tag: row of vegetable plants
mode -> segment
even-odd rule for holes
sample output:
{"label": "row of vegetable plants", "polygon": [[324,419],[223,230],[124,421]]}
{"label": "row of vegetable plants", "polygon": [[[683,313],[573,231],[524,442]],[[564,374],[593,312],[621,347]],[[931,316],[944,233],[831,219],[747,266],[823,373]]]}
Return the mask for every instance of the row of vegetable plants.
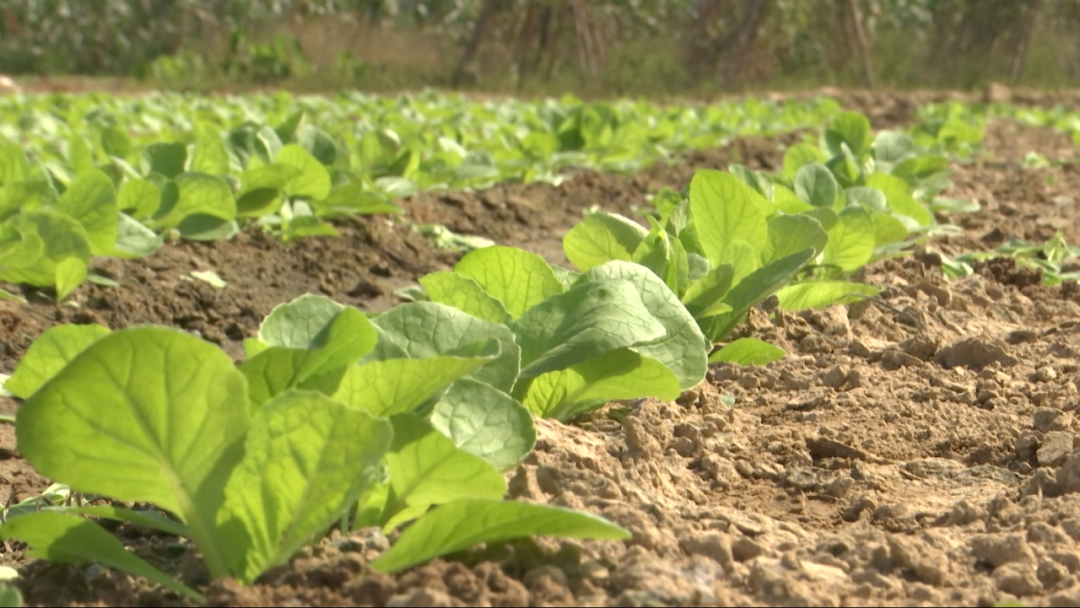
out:
{"label": "row of vegetable plants", "polygon": [[[1080,280],[1076,260],[1080,255],[1080,249],[1067,243],[1063,232],[1059,232],[1043,243],[1034,243],[1015,237],[990,250],[967,251],[953,256],[943,256],[943,271],[948,278],[956,278],[972,275],[975,264],[992,258],[1005,257],[1011,258],[1020,266],[1039,270],[1044,285],[1055,286],[1063,282]],[[931,104],[920,107],[918,113],[921,125],[931,125],[949,122],[962,129],[961,124],[979,128],[992,120],[1009,120],[1027,126],[1052,129],[1067,135],[1080,147],[1080,113],[1063,104],[1046,107],[1023,107],[1001,102],[971,104],[955,101],[947,103]],[[1052,167],[1075,163],[1080,157],[1077,153],[1071,157],[1047,158],[1033,150],[1027,152],[1022,160],[1023,169],[1038,172]],[[971,146],[963,142],[964,136],[940,138],[943,142],[948,141],[953,152],[965,153],[971,150]],[[1046,183],[1053,184],[1053,175],[1045,175]]]}
{"label": "row of vegetable plants", "polygon": [[[512,101],[478,102],[429,94],[384,98],[350,94],[332,98],[280,95],[210,98],[158,93],[136,99],[89,95],[12,96],[0,99],[0,168],[0,280],[37,288],[52,287],[60,301],[86,280],[112,283],[88,269],[91,256],[137,258],[152,254],[169,239],[226,239],[248,224],[273,232],[286,241],[306,236],[335,236],[334,216],[398,212],[394,200],[420,189],[482,187],[501,181],[559,181],[563,170],[572,166],[628,171],[672,157],[672,152],[717,146],[736,136],[773,134],[822,125],[840,110],[835,102],[827,99],[781,104],[751,100],[707,106],[661,107],[642,102],[586,103],[571,98],[535,103]],[[964,123],[955,120],[919,135],[928,145],[951,144]],[[21,298],[17,294],[0,289],[0,297]]]}
{"label": "row of vegetable plants", "polygon": [[371,565],[389,573],[480,543],[534,535],[620,540],[630,534],[600,517],[549,506],[505,500],[505,473],[522,462],[535,445],[534,415],[565,421],[612,401],[648,397],[670,400],[704,380],[709,361],[767,362],[783,351],[752,339],[736,340],[713,352],[757,304],[775,293],[782,309],[795,310],[873,296],[878,291],[849,277],[874,259],[905,254],[911,244],[940,229],[932,212],[968,207],[936,196],[947,183],[948,161],[919,147],[913,137],[896,131],[873,134],[865,116],[842,112],[824,129],[819,145],[797,144],[786,151],[783,171],[772,175],[742,168],[697,172],[685,194],[667,191],[657,196],[648,229],[617,215],[594,212],[567,233],[563,248],[576,270],[551,265],[538,255],[509,246],[482,247],[465,255],[453,269],[422,276],[415,300],[380,314],[365,314],[320,296],[305,296],[275,309],[245,346],[246,360],[237,367],[221,349],[176,329],[144,327],[112,331],[97,325],[60,325],[46,332],[31,347],[4,388],[24,401],[15,419],[18,449],[38,472],[77,493],[70,504],[23,503],[10,508],[0,538],[25,542],[34,556],[59,561],[90,560],[149,578],[198,602],[203,596],[137,558],[93,519],[124,521],[192,540],[212,578],[232,577],[249,584],[332,527],[403,529],[392,547]]}

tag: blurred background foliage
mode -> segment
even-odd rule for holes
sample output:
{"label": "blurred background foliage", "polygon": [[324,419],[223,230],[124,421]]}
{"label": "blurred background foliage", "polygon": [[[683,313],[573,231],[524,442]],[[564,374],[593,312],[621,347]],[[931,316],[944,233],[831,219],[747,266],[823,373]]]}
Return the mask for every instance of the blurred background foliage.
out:
{"label": "blurred background foliage", "polygon": [[973,89],[995,82],[1043,88],[1076,87],[1080,82],[1080,0],[0,0],[0,72],[51,78],[68,75],[123,77],[143,86],[197,90],[277,86],[301,90],[337,89],[396,90],[430,86],[514,92],[669,96],[760,89],[783,89],[813,86]]}

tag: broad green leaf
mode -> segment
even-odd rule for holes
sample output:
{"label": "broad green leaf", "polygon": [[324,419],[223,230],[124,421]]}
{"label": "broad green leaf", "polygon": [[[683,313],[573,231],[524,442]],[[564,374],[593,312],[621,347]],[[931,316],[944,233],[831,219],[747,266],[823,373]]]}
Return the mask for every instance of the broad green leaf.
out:
{"label": "broad green leaf", "polygon": [[55,286],[58,302],[62,301],[83,283],[86,279],[88,270],[86,262],[76,257],[68,257],[57,263],[55,269]]}
{"label": "broad green leaf", "polygon": [[36,229],[32,227],[28,230],[21,230],[10,224],[0,224],[0,271],[6,268],[25,268],[33,265],[41,258],[45,251],[45,244],[43,239],[37,234]]}
{"label": "broad green leaf", "polygon": [[413,175],[419,167],[421,154],[414,143],[412,146],[402,149],[386,168],[387,175],[394,176],[398,176],[407,178]]}
{"label": "broad green leaf", "polygon": [[813,163],[823,163],[828,159],[826,154],[819,148],[815,146],[804,142],[800,142],[792,145],[785,150],[783,158],[783,174],[790,178],[794,178],[798,170],[805,165]]}
{"label": "broad green leaf", "polygon": [[941,156],[922,155],[905,160],[892,169],[892,174],[897,177],[908,182],[914,182],[927,179],[948,169],[951,161],[947,157]]}
{"label": "broad green leaf", "polygon": [[360,139],[358,159],[362,168],[370,174],[374,173],[390,163],[397,154],[400,146],[400,141],[392,131],[385,130],[369,131]]}
{"label": "broad green leaf", "polygon": [[[665,282],[672,291],[677,294],[684,292],[692,277],[699,278],[707,271],[708,261],[704,257],[687,252],[680,239],[671,237],[671,235],[665,233],[665,238],[671,245],[671,257]],[[693,255],[694,262],[690,261]]]}
{"label": "broad green leaf", "polygon": [[651,202],[656,208],[659,213],[659,221],[677,235],[686,227],[689,217],[689,203],[681,193],[674,191],[667,187],[663,187],[653,198]]}
{"label": "broad green leaf", "polygon": [[309,379],[340,371],[355,363],[374,349],[378,335],[368,318],[357,309],[347,308],[336,315],[312,341],[307,348],[292,348],[271,346],[244,362],[239,369],[248,380],[251,405],[257,407],[290,388],[297,387]]}
{"label": "broad green leaf", "polygon": [[305,294],[287,303],[276,306],[263,320],[258,331],[258,339],[269,346],[276,346],[288,348],[318,348],[322,344],[316,340],[334,318],[347,307],[324,296]]}
{"label": "broad green leaf", "polygon": [[549,133],[538,131],[533,131],[526,136],[522,141],[522,149],[533,158],[537,160],[546,161],[558,151],[558,139]]}
{"label": "broad green leaf", "polygon": [[21,213],[7,221],[7,225],[22,233],[28,243],[33,244],[33,240],[28,234],[37,235],[44,244],[44,249],[33,265],[17,268],[8,268],[0,271],[0,279],[15,283],[23,283],[36,286],[55,285],[57,264],[69,258],[75,258],[85,263],[89,261],[91,254],[90,243],[82,226],[75,220],[65,215],[50,211],[31,211]]}
{"label": "broad green leaf", "polygon": [[70,216],[81,224],[86,232],[93,255],[105,255],[111,251],[117,238],[117,219],[119,210],[116,201],[116,191],[110,178],[101,171],[91,170],[80,174],[69,184],[68,188],[60,198],[55,209]]}
{"label": "broad green leaf", "polygon": [[11,183],[25,180],[30,171],[30,166],[25,153],[23,146],[15,143],[0,144],[0,185],[6,186]]}
{"label": "broad green leaf", "polygon": [[553,264],[549,264],[549,267],[558,279],[565,289],[569,289],[578,279],[582,274]]}
{"label": "broad green leaf", "polygon": [[187,158],[187,147],[181,143],[154,143],[146,147],[143,153],[147,160],[151,173],[158,173],[169,179],[173,179],[183,173]]}
{"label": "broad green leaf", "polygon": [[745,337],[731,342],[713,354],[709,359],[710,363],[726,362],[733,363],[743,366],[759,366],[782,359],[786,353],[783,349],[755,338]]}
{"label": "broad green leaf", "polygon": [[194,215],[206,215],[225,220],[232,220],[236,215],[236,202],[231,189],[227,182],[219,177],[198,173],[183,173],[174,180],[178,191],[176,203],[167,208],[163,206],[157,210],[153,219],[156,226],[160,228],[169,228],[178,226],[183,220]]}
{"label": "broad green leaf", "polygon": [[407,509],[411,512],[433,505],[445,503],[461,498],[500,498],[506,493],[507,486],[501,473],[483,459],[455,446],[454,442],[420,418],[406,414],[392,417],[393,441],[386,458],[390,476],[390,494],[383,518],[383,524],[393,520],[395,515]]}
{"label": "broad green leaf", "polygon": [[481,319],[502,324],[508,324],[513,320],[502,302],[489,293],[475,280],[454,272],[439,271],[420,278],[419,281],[426,291],[431,301],[451,306]]}
{"label": "broad green leaf", "polygon": [[663,280],[668,287],[675,293],[683,292],[689,280],[690,269],[688,255],[680,240],[674,237],[663,228],[655,218],[648,218],[652,225],[652,230],[633,253],[632,261],[647,268]]}
{"label": "broad green leaf", "polygon": [[492,340],[481,356],[471,357],[438,356],[421,359],[392,359],[381,361],[371,361],[347,368],[334,395],[335,399],[376,416],[389,416],[397,414],[411,413],[444,391],[453,383],[493,360],[498,354],[498,343]]}
{"label": "broad green leaf", "polygon": [[296,135],[301,123],[304,121],[305,114],[303,110],[297,110],[289,115],[281,124],[274,128],[274,130],[282,143],[295,143]]}
{"label": "broad green leaf", "polygon": [[268,402],[253,420],[245,441],[244,457],[229,479],[225,489],[225,502],[218,520],[220,538],[231,571],[242,582],[251,584],[264,570],[287,563],[293,554],[343,516],[346,511],[375,480],[379,465],[390,446],[392,429],[389,423],[336,402],[321,394],[302,391],[289,391]]}
{"label": "broad green leaf", "polygon": [[535,443],[536,435],[532,417],[529,411],[509,395],[487,384],[469,379],[461,379],[453,384],[432,410],[429,421],[434,428],[452,440],[457,447],[486,461],[500,471],[507,471],[518,465],[529,454]]}
{"label": "broad green leaf", "polygon": [[872,132],[869,120],[863,115],[856,112],[843,112],[835,117],[824,133],[824,140],[829,153],[835,157],[843,154],[840,144],[846,144],[856,159],[861,159],[868,150],[872,142]]}
{"label": "broad green leaf", "polygon": [[805,215],[784,215],[773,216],[768,220],[769,232],[769,240],[761,255],[762,264],[767,264],[810,247],[817,252],[823,251],[828,241],[828,235],[816,218]]}
{"label": "broad green leaf", "polygon": [[674,372],[682,388],[687,389],[699,383],[704,377],[707,366],[706,362],[705,339],[693,318],[681,304],[678,297],[656,276],[640,266],[624,262],[611,262],[591,270],[583,276],[582,282],[615,279],[629,281],[637,290],[643,304],[652,318],[660,322],[664,330],[661,338],[644,343],[637,343],[629,345],[633,351],[662,363]]}
{"label": "broad green leaf", "polygon": [[[520,377],[526,380],[547,372],[563,369],[616,349],[653,342],[665,336],[666,329],[650,312],[643,302],[642,294],[634,283],[618,278],[606,278],[602,275],[591,276],[587,273],[576,286],[565,293],[549,298],[533,308],[514,324],[514,332],[521,347],[522,368]],[[622,262],[614,262],[608,264],[627,264],[654,278],[653,274],[642,267]]]}
{"label": "broad green leaf", "polygon": [[76,174],[94,169],[94,157],[93,152],[88,144],[86,138],[79,134],[73,134],[67,140],[66,156],[69,164]]}
{"label": "broad green leaf", "polygon": [[626,540],[631,537],[630,533],[597,516],[558,507],[518,502],[478,499],[463,499],[439,506],[419,519],[404,531],[393,547],[373,562],[372,567],[379,572],[395,573],[439,556],[465,549],[482,542],[491,543],[513,539],[540,535],[567,538],[582,538],[602,540]]}
{"label": "broad green leaf", "polygon": [[691,283],[685,291],[681,300],[690,315],[696,319],[702,318],[723,312],[729,311],[730,307],[724,304],[725,310],[716,310],[717,305],[722,303],[723,299],[731,287],[734,274],[734,267],[728,263],[708,271],[706,275]]}
{"label": "broad green leaf", "polygon": [[131,140],[128,131],[122,127],[115,125],[110,125],[103,130],[101,134],[101,142],[102,148],[108,155],[121,158],[125,158],[129,155],[131,148]]}
{"label": "broad green leaf", "polygon": [[869,212],[860,207],[849,207],[838,213],[838,221],[828,232],[828,243],[823,251],[822,264],[838,266],[845,273],[854,272],[869,262],[875,248],[876,232],[874,222]]}
{"label": "broad green leaf", "polygon": [[341,187],[335,187],[323,201],[317,203],[315,207],[318,215],[322,217],[341,214],[359,214],[363,215],[380,214],[397,214],[402,212],[401,208],[392,202],[387,195],[372,191],[365,185],[361,183],[352,183]]}
{"label": "broad green leaf", "polygon": [[313,216],[298,216],[289,220],[283,233],[282,238],[283,242],[288,243],[297,238],[315,236],[322,236],[337,237],[341,235],[332,224],[326,223]]}
{"label": "broad green leaf", "polygon": [[233,153],[237,156],[242,165],[246,166],[256,159],[268,164],[282,146],[281,140],[273,129],[267,126],[259,126],[248,122],[228,132],[228,145]]}
{"label": "broad green leaf", "polygon": [[225,175],[229,173],[230,165],[229,156],[219,131],[208,124],[203,123],[196,126],[194,152],[191,164],[191,171],[214,175]]}
{"label": "broad green leaf", "polygon": [[573,227],[563,238],[563,247],[568,259],[580,270],[584,272],[594,267],[613,260],[632,261],[634,252],[649,233],[635,222],[618,215],[605,213],[593,213]]}
{"label": "broad green leaf", "polygon": [[725,263],[731,266],[733,270],[732,284],[738,284],[744,278],[761,266],[760,261],[761,257],[759,252],[747,242],[740,239],[736,239],[729,243],[728,247],[724,254]]}
{"label": "broad green leaf", "polygon": [[872,214],[875,231],[875,249],[903,241],[907,238],[909,233],[907,228],[902,221],[893,216],[884,214]]}
{"label": "broad green leaf", "polygon": [[818,221],[822,228],[827,232],[836,224],[838,217],[837,212],[831,209],[825,208],[813,208],[799,214],[813,218]]}
{"label": "broad green leaf", "polygon": [[[145,177],[124,159],[116,156],[109,156],[110,165],[102,167],[103,170],[109,173],[114,180],[125,179],[139,179]],[[155,176],[166,179],[159,174],[152,173],[144,176],[149,179]]]}
{"label": "broad green leaf", "polygon": [[240,174],[240,194],[243,195],[258,190],[280,190],[292,180],[300,176],[303,172],[296,166],[278,163],[269,163],[253,162],[248,164],[246,170]]}
{"label": "broad green leaf", "polygon": [[702,170],[693,175],[690,187],[690,204],[694,225],[703,250],[713,267],[725,262],[723,256],[731,242],[738,239],[746,241],[758,252],[764,247],[767,239],[766,211],[768,204],[758,193],[734,176],[714,170]]}
{"label": "broad green leaf", "polygon": [[551,270],[547,262],[540,256],[517,248],[501,246],[493,246],[475,250],[465,255],[455,267],[454,272],[477,281],[484,289],[503,304],[514,319],[520,319],[529,309],[548,298],[564,291],[562,284]]}
{"label": "broad green leaf", "polygon": [[[642,241],[634,253],[631,260],[627,260],[645,267],[662,279],[666,283],[672,269],[671,259],[672,253],[671,242],[667,233],[661,230],[650,233],[648,237]],[[669,286],[673,291],[678,287]]]}
{"label": "broad green leaf", "polygon": [[282,190],[290,181],[296,179],[302,174],[302,170],[294,166],[279,163],[265,164],[253,162],[248,167],[240,176],[241,187],[237,199],[237,209],[239,215],[248,216],[259,216],[276,212],[283,204]]}
{"label": "broad green leaf", "polygon": [[870,297],[875,296],[880,292],[880,288],[863,284],[844,281],[808,281],[786,287],[778,291],[779,306],[782,310],[793,311],[803,310],[811,308],[823,308],[836,304],[850,304],[862,300],[864,296]]}
{"label": "broad green leaf", "polygon": [[176,226],[176,230],[184,239],[200,241],[217,241],[230,239],[239,232],[239,227],[236,221],[218,217],[213,215],[199,213],[187,216]]}
{"label": "broad green leaf", "polygon": [[128,179],[123,182],[117,195],[117,206],[119,210],[129,212],[132,217],[139,219],[148,218],[158,210],[162,200],[162,191],[151,182],[140,179]]}
{"label": "broad green leaf", "polygon": [[163,244],[165,240],[150,229],[127,214],[120,213],[115,244],[106,254],[111,257],[128,258],[139,258],[148,256],[158,250]]}
{"label": "broad green leaf", "polygon": [[249,425],[245,379],[223,351],[185,332],[160,328],[136,328],[114,332],[92,344],[22,405],[15,428],[20,451],[39,473],[81,492],[99,494],[121,501],[152,503],[178,515],[190,528],[212,576],[223,576],[226,567],[215,538],[214,522],[221,499],[221,483],[235,459],[240,442]]}
{"label": "broad green leaf", "polygon": [[598,407],[612,400],[652,397],[666,401],[676,399],[681,393],[679,378],[662,363],[627,349],[619,349],[575,365],[567,369],[542,374],[531,382],[522,404],[537,416],[567,421],[576,414]]}
{"label": "broad green leaf", "polygon": [[867,177],[867,186],[876,188],[884,194],[893,213],[911,218],[921,226],[927,226],[933,223],[933,217],[929,210],[913,198],[908,185],[902,179],[889,175],[876,173]]}
{"label": "broad green leaf", "polygon": [[79,354],[110,332],[108,328],[98,324],[84,325],[65,324],[50,328],[35,340],[20,361],[14,373],[4,385],[5,389],[21,399],[27,399],[60,371]]}
{"label": "broad green leaf", "polygon": [[797,171],[794,181],[795,193],[799,198],[816,207],[831,207],[835,205],[839,191],[839,186],[831,171],[821,163],[810,163],[802,167]]}
{"label": "broad green leaf", "polygon": [[763,173],[751,170],[744,165],[738,164],[733,164],[728,167],[728,172],[737,177],[760,194],[767,200],[772,200],[772,182]]}
{"label": "broad green leaf", "polygon": [[[444,355],[457,356],[463,349],[474,350],[477,344],[493,338],[499,342],[501,355],[469,376],[506,392],[511,390],[520,371],[521,350],[508,326],[480,319],[449,306],[431,302],[417,302],[397,306],[375,318],[372,323],[380,330],[379,343],[374,354],[376,359],[405,357],[419,359]],[[401,353],[393,356],[380,355],[381,350],[388,347]]]}
{"label": "broad green leaf", "polygon": [[45,208],[46,203],[50,202],[55,193],[50,182],[43,180],[28,180],[8,183],[0,190],[0,220],[6,219],[20,212],[39,211]]}
{"label": "broad green leaf", "polygon": [[310,153],[325,166],[334,166],[338,161],[340,156],[344,156],[344,161],[349,160],[347,151],[339,150],[339,146],[329,134],[322,130],[309,124],[305,124],[300,127],[295,139],[297,143]]}
{"label": "broad green leaf", "polygon": [[282,147],[275,158],[275,163],[294,167],[300,170],[300,174],[293,178],[283,187],[289,195],[314,200],[321,200],[329,194],[332,186],[330,174],[324,166],[304,148],[296,144],[290,144]]}
{"label": "broad green leaf", "polygon": [[873,146],[873,153],[878,169],[887,172],[894,166],[905,160],[914,153],[915,142],[905,133],[893,131],[880,131],[875,138]]}
{"label": "broad green leaf", "polygon": [[803,251],[780,259],[760,268],[733,287],[725,298],[725,303],[732,307],[731,312],[718,315],[712,319],[704,333],[711,341],[718,341],[728,334],[742,319],[751,307],[767,298],[790,281],[793,276],[815,256],[815,251],[809,248]]}
{"label": "broad green leaf", "polygon": [[851,187],[844,191],[847,206],[861,206],[867,210],[876,214],[886,213],[888,210],[888,204],[884,194],[875,188],[867,187]]}
{"label": "broad green leaf", "polygon": [[8,520],[0,528],[0,538],[6,541],[18,539],[29,546],[27,553],[30,557],[61,563],[94,562],[144,578],[177,592],[198,603],[203,603],[206,599],[195,590],[169,577],[126,549],[116,537],[97,524],[78,516],[59,513],[43,512],[23,515]]}
{"label": "broad green leaf", "polygon": [[257,338],[247,338],[243,340],[243,346],[246,357],[249,359],[262,352],[270,348],[271,347]]}

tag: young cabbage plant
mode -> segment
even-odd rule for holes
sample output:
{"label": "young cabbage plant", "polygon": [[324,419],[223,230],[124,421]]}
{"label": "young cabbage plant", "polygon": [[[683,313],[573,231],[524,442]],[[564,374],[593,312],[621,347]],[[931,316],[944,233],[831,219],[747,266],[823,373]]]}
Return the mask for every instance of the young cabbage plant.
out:
{"label": "young cabbage plant", "polygon": [[[907,238],[907,230],[900,221],[888,214],[879,191],[859,186],[842,193],[832,171],[811,161],[821,152],[812,147],[789,150],[787,166],[792,167],[800,155],[808,162],[797,169],[798,196],[773,177],[737,167],[731,172],[697,171],[685,196],[666,190],[653,199],[658,211],[648,229],[616,214],[594,213],[578,224],[564,237],[564,250],[574,266],[584,270],[615,260],[635,263],[649,269],[676,295],[711,343],[720,342],[743,320],[750,309],[775,294],[780,309],[790,311],[848,303],[876,295],[879,289],[844,279],[881,255],[895,241]],[[720,350],[711,360],[767,362],[783,356],[780,350],[764,344],[742,343],[739,350]],[[886,175],[871,175],[872,183],[879,183],[896,197],[910,196],[903,181]]]}
{"label": "young cabbage plant", "polygon": [[[313,295],[276,308],[245,346],[251,357],[237,368],[222,350],[181,331],[148,327],[111,332],[99,326],[59,326],[45,333],[30,349],[5,387],[26,401],[15,420],[19,449],[39,472],[77,491],[116,500],[153,504],[179,521],[117,507],[50,507],[38,513],[19,513],[0,526],[0,538],[24,540],[35,556],[60,561],[91,560],[143,576],[199,601],[199,594],[137,558],[87,516],[123,520],[192,539],[213,578],[229,576],[250,584],[266,569],[286,563],[297,550],[336,523],[382,526],[388,530],[413,522],[395,545],[374,566],[382,571],[396,571],[473,544],[538,534],[624,540],[628,533],[597,517],[556,508],[502,501],[507,488],[501,472],[520,463],[536,440],[529,411],[501,389],[517,375],[518,352],[508,329],[431,302],[379,316],[377,327],[360,312]],[[462,512],[486,512],[462,523]]]}
{"label": "young cabbage plant", "polygon": [[715,171],[698,171],[691,183],[688,201],[670,192],[657,199],[659,218],[650,218],[650,230],[620,216],[603,213],[592,214],[573,228],[564,238],[564,249],[569,260],[586,274],[615,260],[647,269],[672,293],[711,344],[723,340],[747,314],[748,310],[783,287],[826,246],[829,237],[813,215],[782,215],[759,192],[734,175]]}
{"label": "young cabbage plant", "polygon": [[[390,312],[388,316],[402,315],[412,306],[421,308],[436,303],[454,307],[468,318],[500,327],[520,351],[520,369],[507,371],[498,385],[537,415],[564,420],[612,400],[645,397],[673,399],[705,378],[707,345],[693,319],[662,279],[641,265],[615,259],[578,273],[555,269],[537,255],[516,248],[496,246],[469,252],[452,270],[434,273],[420,279],[431,303],[408,304]],[[375,322],[384,323],[382,315]]]}

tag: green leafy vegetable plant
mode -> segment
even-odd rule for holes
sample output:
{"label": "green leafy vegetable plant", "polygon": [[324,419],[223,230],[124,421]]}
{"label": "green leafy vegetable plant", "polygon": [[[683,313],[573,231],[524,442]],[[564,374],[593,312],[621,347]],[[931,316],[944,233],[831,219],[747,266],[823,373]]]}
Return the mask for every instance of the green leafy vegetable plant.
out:
{"label": "green leafy vegetable plant", "polygon": [[1075,260],[1080,257],[1080,248],[1070,245],[1065,241],[1063,233],[1059,232],[1044,244],[1033,244],[1021,239],[1012,239],[989,251],[963,253],[954,257],[943,256],[942,270],[948,278],[957,278],[970,275],[974,272],[973,264],[995,258],[1012,258],[1018,266],[1040,270],[1043,284],[1049,286],[1058,285],[1065,281],[1080,281],[1080,265]]}
{"label": "green leafy vegetable plant", "polygon": [[[623,539],[626,532],[594,516],[549,507],[502,501],[506,486],[501,472],[519,464],[536,441],[530,413],[508,393],[520,372],[518,347],[509,328],[430,302],[401,306],[374,319],[320,297],[306,296],[275,309],[245,346],[250,357],[237,368],[220,349],[180,331],[148,327],[111,332],[99,326],[57,326],[34,343],[5,387],[25,401],[15,421],[19,449],[38,471],[78,492],[122,501],[152,504],[176,517],[176,522],[117,507],[52,507],[36,512],[15,512],[0,528],[0,538],[26,541],[35,556],[60,561],[93,560],[143,576],[199,601],[202,596],[135,557],[87,516],[123,520],[192,539],[213,578],[230,576],[249,584],[268,568],[285,563],[294,552],[334,524],[393,528],[413,521],[399,542],[374,564],[378,570],[395,571],[476,543],[537,534]],[[483,511],[485,517],[462,520],[462,513]]]}
{"label": "green leafy vegetable plant", "polygon": [[[520,350],[520,369],[500,379],[500,386],[535,414],[563,420],[612,400],[651,396],[671,400],[703,379],[707,366],[705,337],[670,287],[647,267],[612,256],[578,274],[553,268],[541,256],[510,247],[494,246],[470,252],[450,271],[437,272],[420,279],[429,300],[458,310],[477,320],[501,328]],[[392,318],[416,305],[407,305],[388,313]],[[618,225],[632,231],[628,223]]]}
{"label": "green leafy vegetable plant", "polygon": [[691,181],[689,201],[671,192],[658,199],[659,218],[652,218],[649,231],[621,216],[603,213],[592,214],[572,229],[564,238],[564,249],[571,262],[588,275],[603,264],[629,264],[646,270],[673,296],[702,332],[708,348],[728,335],[751,308],[788,284],[818,253],[826,249],[829,236],[813,214],[781,214],[771,202],[734,174],[700,170]]}
{"label": "green leafy vegetable plant", "polygon": [[[937,196],[948,184],[949,161],[906,133],[888,131],[873,134],[869,121],[857,112],[838,113],[821,135],[820,144],[798,143],[785,150],[782,171],[771,175],[734,164],[728,172],[698,171],[685,196],[666,190],[654,198],[655,211],[648,230],[627,219],[608,214],[593,214],[569,232],[563,242],[568,258],[581,269],[613,259],[638,262],[659,275],[680,298],[711,342],[722,341],[753,306],[775,293],[780,308],[786,311],[848,303],[878,294],[876,288],[847,280],[864,266],[880,258],[907,254],[911,245],[934,231],[947,229],[936,224],[934,212],[972,211],[978,206]],[[747,342],[736,349],[718,351],[712,361],[759,362],[778,358],[777,349],[756,344],[747,355]]]}
{"label": "green leafy vegetable plant", "polygon": [[[302,237],[337,235],[329,220],[337,216],[401,212],[392,201],[421,189],[486,187],[501,181],[559,181],[562,170],[573,165],[629,171],[670,156],[672,151],[714,146],[739,133],[767,134],[820,123],[838,110],[835,102],[824,100],[786,105],[751,101],[705,108],[664,108],[644,103],[588,104],[572,99],[539,104],[516,102],[478,104],[459,97],[430,95],[389,98],[345,95],[335,100],[293,97],[285,94],[208,99],[159,93],[136,101],[104,96],[22,96],[0,99],[0,128],[0,162],[0,280],[37,287],[55,287],[58,299],[65,298],[92,274],[87,267],[91,256],[132,258],[149,255],[171,238],[203,240],[230,238],[246,223],[253,223],[289,242]],[[281,71],[292,48],[280,41],[252,48],[241,64],[261,73]],[[488,244],[472,238],[441,233],[431,235],[444,246],[467,249]],[[0,297],[19,298],[5,290]]]}

